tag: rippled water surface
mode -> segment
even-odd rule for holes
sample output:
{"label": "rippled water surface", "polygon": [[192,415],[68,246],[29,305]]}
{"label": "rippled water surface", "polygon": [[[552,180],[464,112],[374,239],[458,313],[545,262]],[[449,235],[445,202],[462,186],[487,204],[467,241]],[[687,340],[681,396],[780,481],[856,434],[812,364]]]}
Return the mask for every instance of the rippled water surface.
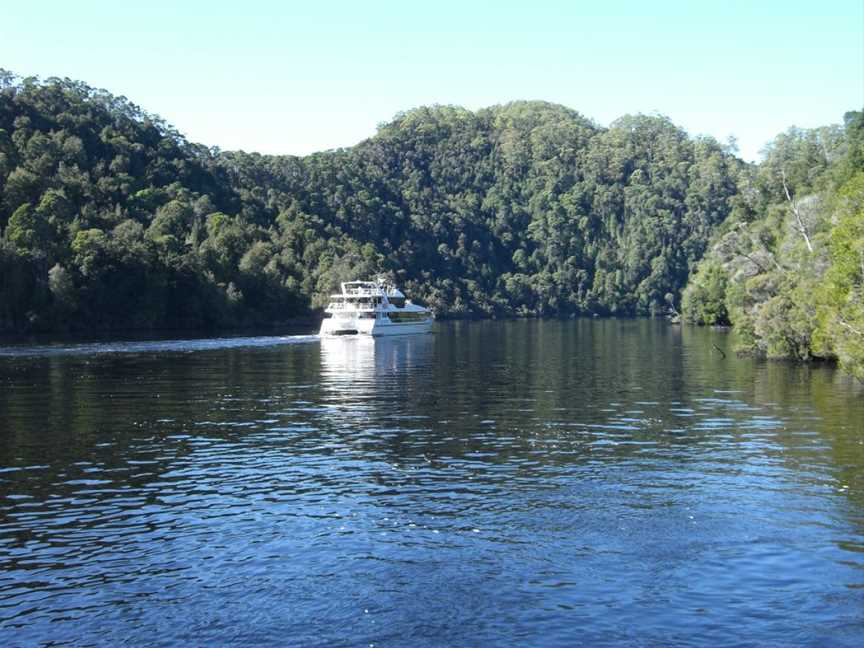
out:
{"label": "rippled water surface", "polygon": [[831,369],[736,359],[728,334],[650,321],[601,321],[440,323],[432,335],[378,340],[283,337],[0,348],[0,646],[243,645],[351,646],[498,645],[864,645],[864,394]]}

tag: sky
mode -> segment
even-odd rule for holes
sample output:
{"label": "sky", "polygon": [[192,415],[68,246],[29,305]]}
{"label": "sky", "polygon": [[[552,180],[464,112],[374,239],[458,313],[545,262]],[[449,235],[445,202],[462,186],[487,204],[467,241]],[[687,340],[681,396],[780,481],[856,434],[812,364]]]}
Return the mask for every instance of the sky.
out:
{"label": "sky", "polygon": [[864,0],[707,1],[506,1],[437,0],[430,2],[355,0],[207,2],[193,0],[18,2],[0,0],[0,66],[21,76],[70,77],[127,97],[146,111],[160,115],[191,140],[223,149],[297,155],[352,145],[371,136],[398,112],[429,104],[457,104],[473,110],[520,99],[545,100],[571,107],[604,127],[625,114],[664,114],[693,135],[710,134],[722,142],[735,136],[741,157],[756,161],[765,143],[791,126],[810,128],[840,122],[845,112],[864,108]]}

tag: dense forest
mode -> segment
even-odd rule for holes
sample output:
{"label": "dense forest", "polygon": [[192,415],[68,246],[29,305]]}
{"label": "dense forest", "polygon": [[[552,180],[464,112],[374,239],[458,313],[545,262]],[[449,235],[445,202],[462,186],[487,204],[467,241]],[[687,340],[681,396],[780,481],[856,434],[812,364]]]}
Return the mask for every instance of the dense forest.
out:
{"label": "dense forest", "polygon": [[745,175],[732,213],[716,234],[711,246],[683,294],[683,316],[690,321],[705,324],[731,324],[738,330],[742,350],[770,357],[810,360],[814,358],[839,359],[842,367],[864,380],[864,113],[850,112],[845,115],[844,125],[807,130],[793,128],[777,137],[767,150],[764,162]]}
{"label": "dense forest", "polygon": [[180,133],[125,99],[68,79],[19,79],[6,72],[0,78],[0,329],[7,331],[210,326],[279,321],[312,312],[342,279],[387,274],[442,316],[568,315],[589,313],[634,315],[666,312],[668,299],[676,299],[716,228],[732,210],[743,164],[711,138],[691,138],[664,117],[628,116],[603,129],[568,108],[540,102],[518,102],[473,112],[447,105],[417,109],[397,116],[373,137],[352,148],[299,157],[222,152],[187,142]]}
{"label": "dense forest", "polygon": [[864,276],[864,125],[861,113],[848,113],[843,126],[787,131],[776,138],[759,166],[741,162],[733,149],[707,137],[691,137],[663,116],[624,116],[605,129],[566,107],[540,102],[516,102],[472,112],[455,106],[424,107],[402,113],[357,146],[300,157],[222,151],[190,142],[165,122],[125,99],[68,79],[20,78],[0,69],[0,332],[232,326],[279,322],[314,313],[342,280],[385,274],[444,317],[659,315],[680,309],[685,319],[704,324],[733,324],[741,331],[745,349],[770,356],[838,358],[852,372],[864,376]]}

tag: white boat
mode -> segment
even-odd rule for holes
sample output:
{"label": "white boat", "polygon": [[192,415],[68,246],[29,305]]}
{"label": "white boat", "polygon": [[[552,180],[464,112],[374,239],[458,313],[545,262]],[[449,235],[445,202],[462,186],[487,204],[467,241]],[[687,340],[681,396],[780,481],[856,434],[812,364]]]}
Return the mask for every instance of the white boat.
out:
{"label": "white boat", "polygon": [[399,289],[380,281],[354,281],[341,284],[341,294],[333,294],[325,311],[320,331],[321,336],[346,335],[367,335],[376,336],[426,333],[430,331],[434,318],[432,311],[422,306],[411,303]]}

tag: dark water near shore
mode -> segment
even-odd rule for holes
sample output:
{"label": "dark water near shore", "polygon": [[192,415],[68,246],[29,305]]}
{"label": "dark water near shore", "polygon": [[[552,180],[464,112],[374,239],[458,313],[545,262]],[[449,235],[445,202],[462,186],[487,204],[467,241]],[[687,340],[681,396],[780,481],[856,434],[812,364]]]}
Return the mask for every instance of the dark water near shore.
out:
{"label": "dark water near shore", "polygon": [[283,337],[0,348],[0,646],[240,645],[354,646],[495,645],[864,645],[864,394],[831,369],[734,358],[729,335],[656,321],[601,321],[443,323],[431,335],[378,340]]}

